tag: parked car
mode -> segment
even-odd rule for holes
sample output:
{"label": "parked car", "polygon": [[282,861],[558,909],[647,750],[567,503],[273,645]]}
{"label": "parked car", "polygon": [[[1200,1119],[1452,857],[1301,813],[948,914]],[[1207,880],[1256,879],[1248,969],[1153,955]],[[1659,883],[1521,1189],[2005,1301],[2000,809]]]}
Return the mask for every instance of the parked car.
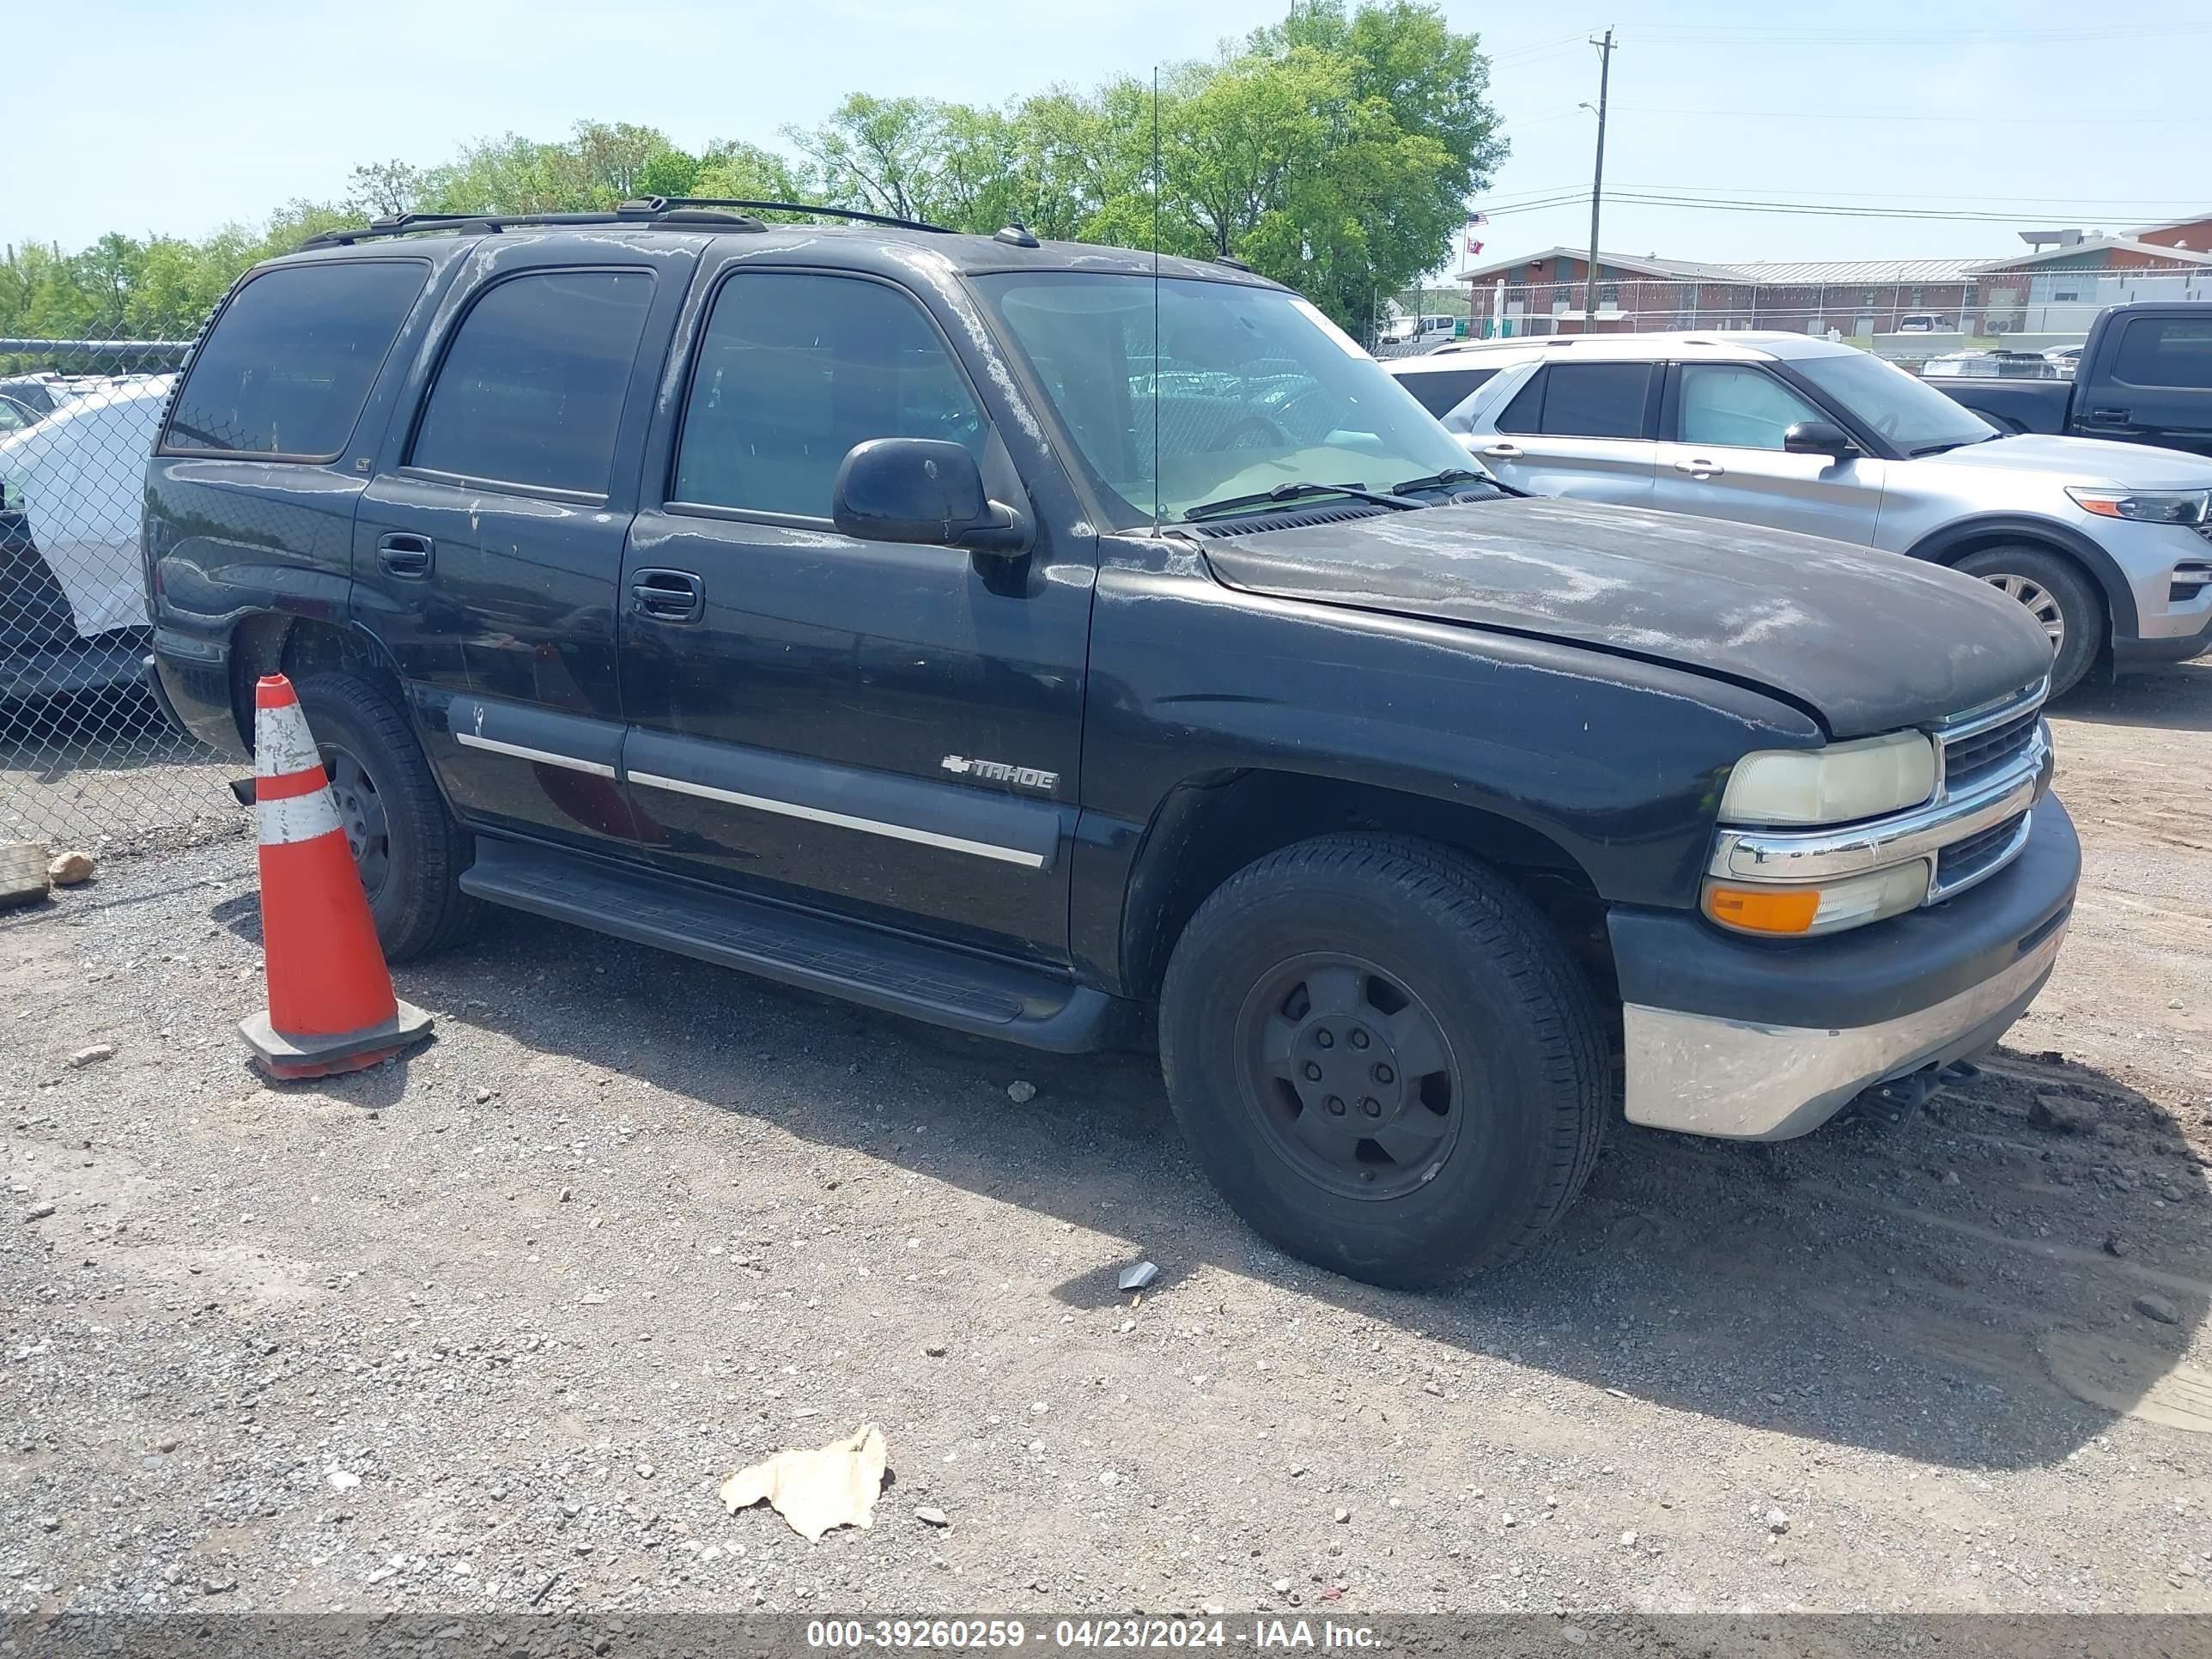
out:
{"label": "parked car", "polygon": [[1955,325],[1950,319],[1935,313],[1912,313],[1901,316],[1896,320],[1895,331],[1902,333],[1954,331]]}
{"label": "parked car", "polygon": [[143,503],[143,477],[171,380],[161,376],[57,398],[49,412],[0,434],[0,705],[66,694],[143,689],[149,633],[140,538]]}
{"label": "parked car", "polygon": [[1451,314],[1423,314],[1393,318],[1386,324],[1381,336],[1382,343],[1389,344],[1401,344],[1449,341],[1455,337],[1465,320]]}
{"label": "parked car", "polygon": [[2015,604],[1952,572],[1794,535],[1513,494],[1478,482],[1452,437],[1308,301],[1231,265],[913,226],[768,225],[697,204],[647,203],[587,222],[411,220],[323,237],[248,274],[198,345],[146,478],[157,673],[194,731],[243,755],[258,677],[282,669],[297,683],[387,952],[404,960],[453,939],[475,899],[510,906],[969,1032],[1066,1052],[1123,1042],[1154,1008],[1168,1097],[1203,1169],[1254,1227],[1306,1260],[1384,1284],[1420,1285],[1510,1259],[1537,1241],[1584,1182],[1622,1075],[1630,1119],[1695,1133],[1778,1139],[1808,1132],[1874,1085],[1910,1100],[2003,1032],[2050,974],[2073,900],[2079,848],[2049,782],[2046,639]]}
{"label": "parked car", "polygon": [[1799,335],[1729,332],[1555,337],[1389,363],[1389,370],[1420,398],[1425,379],[1481,376],[1479,385],[1441,415],[1469,451],[1503,483],[1540,495],[1656,508],[1833,538],[1950,567],[1990,583],[2024,605],[2051,641],[2054,694],[2075,686],[2104,654],[2117,669],[2195,657],[2212,647],[2212,464],[2178,453],[2064,437],[2005,434],[1925,383],[1866,352]]}
{"label": "parked car", "polygon": [[2060,380],[2071,374],[2072,365],[2051,354],[2026,350],[1976,349],[1943,354],[1926,360],[1919,366],[1921,378],[1934,380],[1959,376],[1995,379]]}
{"label": "parked car", "polygon": [[2018,434],[2061,434],[2155,446],[2212,457],[2212,303],[2145,302],[2110,307],[2098,315],[2083,346],[2073,349],[2072,378],[2021,381],[1942,380],[1939,389],[2001,430]]}

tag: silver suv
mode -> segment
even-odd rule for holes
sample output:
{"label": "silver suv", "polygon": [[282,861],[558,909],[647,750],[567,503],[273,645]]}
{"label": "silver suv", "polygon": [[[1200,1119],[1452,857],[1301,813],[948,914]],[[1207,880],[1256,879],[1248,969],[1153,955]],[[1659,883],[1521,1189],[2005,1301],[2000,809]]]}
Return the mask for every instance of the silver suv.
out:
{"label": "silver suv", "polygon": [[1669,510],[1798,531],[1925,558],[1983,577],[2027,606],[2053,641],[2053,694],[2077,684],[2107,647],[2116,668],[2189,659],[2212,648],[2212,461],[2179,452],[2088,439],[2004,434],[1931,387],[1869,353],[1802,336],[1747,332],[1652,334],[1474,343],[1385,365],[1500,481],[1534,494]]}

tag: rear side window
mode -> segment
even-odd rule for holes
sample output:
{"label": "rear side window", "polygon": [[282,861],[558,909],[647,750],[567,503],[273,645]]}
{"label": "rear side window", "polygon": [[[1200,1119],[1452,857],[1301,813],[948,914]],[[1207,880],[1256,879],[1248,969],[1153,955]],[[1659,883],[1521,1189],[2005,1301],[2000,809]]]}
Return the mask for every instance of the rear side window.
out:
{"label": "rear side window", "polygon": [[1602,438],[1635,439],[1642,437],[1652,368],[1649,363],[1552,364],[1548,372],[1539,429],[1544,434]]}
{"label": "rear side window", "polygon": [[1430,413],[1441,418],[1499,372],[1493,368],[1468,368],[1411,374],[1400,377],[1400,382]]}
{"label": "rear side window", "polygon": [[981,412],[945,343],[915,301],[896,289],[867,280],[810,274],[748,273],[726,280],[714,301],[685,409],[672,499],[680,502],[815,518],[830,517],[835,477],[846,454],[860,441],[885,437],[932,438],[961,443],[981,460],[986,430]]}
{"label": "rear side window", "polygon": [[2138,386],[2212,389],[2212,317],[2203,318],[2134,318],[2124,324],[2113,372],[2115,380]]}
{"label": "rear side window", "polygon": [[562,270],[528,273],[502,281],[483,294],[462,319],[428,398],[408,461],[416,468],[487,482],[599,496],[609,489],[617,430],[653,289],[653,276],[648,271]]}
{"label": "rear side window", "polygon": [[169,451],[243,454],[328,461],[344,451],[384,360],[428,278],[428,267],[420,261],[352,261],[274,269],[252,278],[232,298],[198,351],[173,411],[162,446]]}

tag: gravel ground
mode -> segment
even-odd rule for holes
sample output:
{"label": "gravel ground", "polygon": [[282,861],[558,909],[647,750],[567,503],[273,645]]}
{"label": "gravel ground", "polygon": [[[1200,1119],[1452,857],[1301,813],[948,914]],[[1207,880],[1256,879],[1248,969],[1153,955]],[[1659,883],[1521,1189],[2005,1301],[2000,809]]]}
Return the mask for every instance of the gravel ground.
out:
{"label": "gravel ground", "polygon": [[[403,971],[401,990],[439,1015],[438,1041],[406,1063],[321,1085],[270,1089],[245,1073],[232,1026],[259,1002],[251,850],[230,843],[117,863],[93,886],[0,924],[0,1091],[9,1187],[0,1212],[0,1613],[155,1608],[987,1610],[2205,1610],[2212,1561],[2207,1153],[2212,1153],[2212,665],[2079,696],[2058,719],[2062,781],[2089,858],[2073,936],[2051,987],[1982,1076],[1903,1127],[1839,1124],[1778,1154],[1618,1128],[1584,1200],[1543,1258],[1446,1297],[1398,1296],[1323,1276],[1262,1247],[1222,1209],[1184,1158],[1149,1061],[1042,1056],[942,1034],[521,917],[496,917],[453,955]],[[894,1471],[872,1528],[805,1543],[766,1509],[724,1514],[719,1480],[775,1449],[822,1443],[878,1423]],[[1114,1276],[1141,1253],[1164,1271],[1136,1307]]]}

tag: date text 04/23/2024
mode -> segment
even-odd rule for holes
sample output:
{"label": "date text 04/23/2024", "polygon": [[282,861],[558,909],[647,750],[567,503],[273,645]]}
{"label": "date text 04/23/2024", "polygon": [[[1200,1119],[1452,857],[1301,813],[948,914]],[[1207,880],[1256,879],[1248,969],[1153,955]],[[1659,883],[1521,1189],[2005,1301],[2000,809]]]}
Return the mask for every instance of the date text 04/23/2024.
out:
{"label": "date text 04/23/2024", "polygon": [[1380,1639],[1370,1626],[1331,1620],[1255,1619],[1243,1627],[1225,1620],[1126,1617],[1026,1620],[1019,1618],[834,1619],[809,1621],[805,1633],[808,1648],[821,1650],[908,1649],[919,1650],[965,1650],[1023,1648],[1034,1640],[1039,1647],[1054,1650],[1163,1650],[1221,1648],[1231,1645],[1264,1650],[1356,1650],[1374,1648]]}

